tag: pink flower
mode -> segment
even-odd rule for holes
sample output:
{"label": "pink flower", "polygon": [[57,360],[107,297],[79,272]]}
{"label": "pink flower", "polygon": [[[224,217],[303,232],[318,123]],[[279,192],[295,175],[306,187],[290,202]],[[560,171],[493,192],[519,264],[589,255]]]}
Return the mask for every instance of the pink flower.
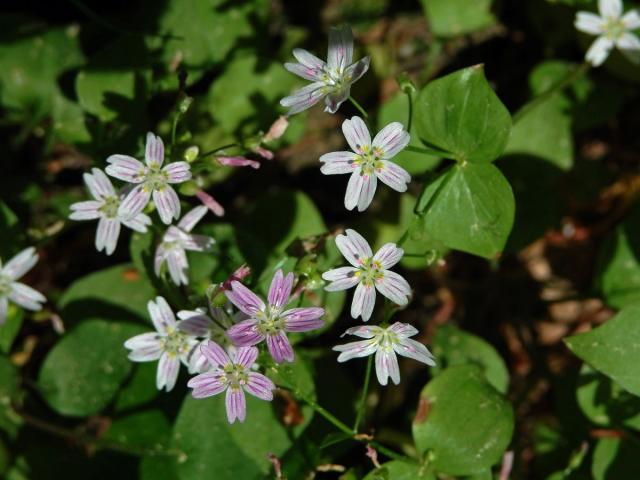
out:
{"label": "pink flower", "polygon": [[232,361],[224,349],[213,341],[209,341],[201,347],[201,352],[212,367],[210,371],[198,375],[190,380],[187,385],[194,390],[192,394],[194,398],[206,398],[226,391],[226,409],[228,422],[233,424],[237,420],[244,422],[246,415],[246,405],[245,392],[263,400],[271,401],[273,397],[274,383],[264,375],[250,370],[258,355],[258,349],[254,347],[242,347],[237,350]]}
{"label": "pink flower", "polygon": [[343,174],[350,174],[345,196],[344,204],[349,211],[357,206],[359,211],[364,211],[370,204],[376,191],[378,179],[393,189],[399,192],[405,192],[408,184],[411,180],[410,174],[390,159],[407,146],[410,140],[410,135],[399,122],[390,123],[379,132],[372,141],[368,128],[360,117],[356,116],[346,120],[341,124],[344,135],[353,152],[343,151],[327,153],[320,157],[320,161],[324,164],[321,168],[321,172],[326,175]]}
{"label": "pink flower", "polygon": [[221,157],[217,157],[218,162],[223,165],[228,166],[235,166],[240,167],[249,166],[257,170],[260,166],[260,163],[256,161],[248,159],[244,157],[227,157],[223,156]]}
{"label": "pink flower", "polygon": [[176,184],[184,182],[192,178],[189,164],[183,161],[173,162],[163,167],[164,157],[164,146],[161,138],[149,132],[147,136],[145,156],[146,165],[134,158],[126,155],[111,155],[106,161],[111,164],[106,168],[107,174],[119,179],[136,185],[121,203],[117,212],[124,217],[131,218],[139,214],[149,202],[152,197],[161,219],[165,224],[169,224],[180,216],[180,201],[175,191],[170,184]]}
{"label": "pink flower", "polygon": [[321,317],[325,314],[324,309],[316,307],[284,309],[289,302],[294,279],[293,272],[284,277],[282,270],[278,270],[272,280],[268,296],[268,305],[241,283],[235,280],[231,284],[232,290],[227,293],[227,297],[236,307],[249,316],[249,318],[231,327],[227,333],[230,339],[238,346],[249,346],[256,345],[265,339],[270,353],[277,363],[285,361],[293,362],[294,352],[285,332],[302,332],[320,328],[324,323]]}
{"label": "pink flower", "polygon": [[418,330],[408,324],[397,322],[386,328],[375,326],[362,326],[349,328],[342,336],[348,334],[360,337],[367,340],[353,342],[333,347],[333,351],[339,351],[338,362],[342,363],[354,358],[359,358],[375,354],[375,364],[378,381],[382,385],[387,385],[389,376],[396,385],[400,383],[400,373],[396,354],[411,358],[431,366],[435,365],[434,358],[425,345],[409,338],[417,334]]}
{"label": "pink flower", "polygon": [[224,208],[219,204],[216,199],[201,189],[196,192],[196,195],[201,202],[210,210],[217,216],[220,217],[224,216],[225,212]]}
{"label": "pink flower", "polygon": [[354,230],[346,229],[346,235],[337,235],[336,244],[339,250],[352,266],[333,269],[323,273],[322,279],[332,282],[324,288],[328,291],[336,291],[345,290],[357,285],[351,308],[351,317],[356,318],[360,315],[364,322],[368,321],[372,314],[376,298],[376,290],[395,303],[402,306],[406,305],[411,294],[411,289],[408,283],[403,277],[389,269],[399,262],[404,254],[403,250],[392,243],[384,244],[374,256],[367,241]]}
{"label": "pink flower", "polygon": [[271,126],[266,134],[263,138],[263,142],[269,142],[275,140],[279,138],[283,135],[287,128],[289,123],[287,116],[281,115]]}

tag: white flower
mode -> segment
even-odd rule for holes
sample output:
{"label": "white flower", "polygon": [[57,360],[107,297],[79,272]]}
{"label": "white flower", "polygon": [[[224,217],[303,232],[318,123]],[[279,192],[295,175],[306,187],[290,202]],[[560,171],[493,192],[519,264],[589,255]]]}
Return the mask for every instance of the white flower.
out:
{"label": "white flower", "polygon": [[594,66],[599,66],[605,61],[614,45],[631,60],[637,63],[640,52],[640,39],[630,31],[640,28],[640,16],[636,10],[631,10],[623,16],[623,5],[621,0],[599,0],[598,5],[600,15],[582,11],[577,13],[575,21],[575,27],[582,32],[598,36],[586,53],[586,60]]}
{"label": "white flower", "polygon": [[202,347],[210,340],[225,348],[229,355],[234,357],[236,348],[227,335],[226,332],[231,326],[247,317],[244,313],[240,312],[233,314],[231,304],[229,303],[224,307],[215,307],[210,304],[209,309],[209,315],[202,309],[193,311],[189,310],[181,310],[176,314],[181,320],[179,328],[189,335],[202,338],[200,342],[199,347],[194,350],[194,357],[191,361],[193,370],[200,373],[206,371],[209,367],[206,357],[202,352]]}
{"label": "white flower", "polygon": [[367,126],[360,117],[355,116],[350,119],[345,120],[342,125],[344,135],[353,152],[344,151],[328,153],[321,156],[319,161],[324,164],[321,168],[321,172],[326,175],[339,174],[351,174],[347,187],[344,203],[347,209],[351,210],[357,205],[359,211],[363,211],[370,205],[376,190],[378,178],[393,189],[399,192],[405,192],[411,179],[410,175],[402,168],[389,160],[408,145],[410,138],[409,134],[400,123],[394,122],[384,127],[375,137],[372,142]]}
{"label": "white flower", "polygon": [[195,360],[194,351],[199,344],[197,339],[187,334],[180,329],[180,322],[176,322],[174,314],[164,297],[157,297],[155,302],[148,301],[148,310],[156,332],[151,332],[138,335],[127,340],[124,346],[131,351],[127,357],[131,360],[137,362],[145,362],[159,360],[156,378],[156,385],[158,390],[165,388],[167,392],[172,390],[175,385],[178,375],[181,362],[188,367],[191,374],[195,372],[193,364]]}
{"label": "white flower", "polygon": [[163,167],[164,157],[164,147],[162,139],[149,132],[147,136],[145,154],[146,165],[132,157],[118,154],[108,157],[107,162],[111,164],[106,169],[107,174],[119,179],[136,185],[128,194],[119,207],[119,214],[129,218],[134,217],[142,211],[148,203],[153,195],[153,200],[162,221],[166,224],[170,224],[173,218],[177,219],[180,215],[180,201],[175,191],[170,185],[184,182],[192,178],[189,164],[183,161],[173,162]]}
{"label": "white flower", "polygon": [[122,224],[138,232],[145,233],[148,225],[152,223],[150,218],[142,212],[133,217],[123,216],[119,211],[121,200],[124,196],[124,192],[116,193],[109,179],[102,170],[93,167],[92,174],[85,173],[83,177],[86,186],[94,200],[73,203],[70,207],[72,211],[69,218],[73,220],[92,220],[99,219],[95,240],[95,246],[98,251],[104,250],[107,255],[111,255],[116,247]]}
{"label": "white flower", "polygon": [[349,328],[342,336],[348,334],[367,339],[333,347],[333,350],[341,352],[337,360],[342,363],[351,359],[368,356],[375,353],[375,364],[378,381],[382,385],[387,385],[389,376],[396,386],[400,381],[400,373],[396,354],[411,358],[431,366],[435,365],[434,358],[425,345],[409,338],[417,334],[418,330],[408,324],[397,322],[386,328],[375,326],[362,326]]}
{"label": "white flower", "polygon": [[9,300],[27,310],[38,311],[42,308],[41,304],[47,301],[41,293],[30,287],[22,283],[17,281],[36,265],[39,257],[35,252],[35,248],[30,247],[23,250],[12,258],[11,258],[3,268],[0,260],[0,325],[5,323],[7,316]]}
{"label": "white flower", "polygon": [[155,253],[154,266],[155,274],[159,276],[162,266],[166,261],[171,278],[176,285],[188,284],[188,280],[187,275],[189,267],[186,254],[186,250],[201,252],[209,251],[215,242],[213,238],[204,235],[190,234],[191,231],[207,212],[207,207],[203,205],[194,208],[186,214],[180,221],[177,226],[170,226],[164,235],[162,241],[158,246]]}
{"label": "white flower", "polygon": [[352,64],[353,56],[353,38],[351,28],[346,25],[342,27],[332,27],[329,31],[328,59],[326,63],[309,52],[302,49],[294,49],[293,54],[299,63],[285,63],[285,68],[291,72],[305,79],[313,82],[280,101],[281,106],[289,107],[288,115],[293,115],[309,108],[325,97],[325,112],[335,113],[341,104],[349,98],[351,85],[360,78],[368,70],[370,60],[368,56]]}
{"label": "white flower", "polygon": [[346,229],[346,235],[337,235],[336,244],[340,251],[353,267],[343,267],[323,272],[322,279],[332,282],[324,288],[328,291],[338,291],[348,289],[357,285],[351,307],[351,315],[354,319],[361,315],[363,321],[368,321],[373,311],[376,297],[376,290],[395,303],[402,306],[406,305],[411,294],[411,289],[407,281],[401,276],[394,272],[388,270],[400,261],[405,252],[393,243],[384,244],[374,256],[371,248],[365,239],[354,230]]}

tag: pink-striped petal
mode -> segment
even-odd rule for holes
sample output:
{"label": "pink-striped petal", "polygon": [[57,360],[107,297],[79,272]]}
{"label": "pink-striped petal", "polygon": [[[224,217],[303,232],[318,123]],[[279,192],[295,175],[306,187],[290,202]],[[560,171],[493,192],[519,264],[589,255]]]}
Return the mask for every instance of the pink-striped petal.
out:
{"label": "pink-striped petal", "polygon": [[369,326],[363,325],[358,326],[349,328],[340,336],[343,337],[346,335],[352,335],[357,336],[361,338],[370,339],[377,335],[381,334],[384,329],[378,326],[373,325]]}
{"label": "pink-striped petal", "polygon": [[373,140],[373,147],[382,150],[382,159],[390,159],[407,146],[410,140],[410,136],[401,123],[397,122],[392,122],[386,126],[377,134]]}
{"label": "pink-striped petal", "polygon": [[404,250],[400,248],[399,249],[395,243],[386,243],[377,251],[372,260],[379,262],[381,266],[385,269],[389,269],[395,265],[400,261],[404,254]]}
{"label": "pink-striped petal", "polygon": [[207,359],[209,363],[212,367],[218,367],[223,368],[228,365],[233,364],[230,358],[224,349],[214,341],[210,340],[204,344],[200,348],[202,353]]}
{"label": "pink-striped petal", "polygon": [[237,281],[232,281],[231,286],[232,290],[226,292],[227,298],[239,309],[247,315],[255,315],[258,311],[262,311],[265,309],[265,305],[263,301],[243,284]]}
{"label": "pink-striped petal", "polygon": [[350,85],[346,85],[342,87],[343,88],[330,90],[327,94],[325,98],[325,107],[324,112],[335,114],[339,108],[341,104],[349,98],[350,94]]}
{"label": "pink-striped petal", "polygon": [[266,342],[269,351],[276,363],[281,363],[284,361],[293,362],[294,358],[294,353],[290,343],[286,335],[282,330],[274,334],[266,336]]}
{"label": "pink-striped petal", "polygon": [[243,423],[246,416],[246,401],[244,391],[241,389],[228,388],[226,394],[226,401],[225,399],[228,422],[231,424],[235,422],[236,419]]}
{"label": "pink-striped petal", "polygon": [[364,177],[361,173],[360,169],[353,171],[350,177],[348,182],[347,187],[345,194],[344,203],[346,209],[350,211],[355,208],[359,201],[364,184]]}
{"label": "pink-striped petal", "polygon": [[400,338],[407,338],[418,334],[418,330],[410,324],[398,322],[396,322],[388,328],[393,332]]}
{"label": "pink-striped petal", "polygon": [[341,151],[337,152],[333,152],[322,155],[319,160],[323,164],[320,170],[325,175],[352,173],[358,167],[355,161],[358,156],[354,152]]}
{"label": "pink-striped petal", "polygon": [[433,356],[426,346],[412,339],[406,338],[402,338],[398,343],[394,343],[393,346],[394,351],[398,354],[413,359],[431,366],[435,366],[436,362]]}
{"label": "pink-striped petal", "polygon": [[180,215],[180,204],[179,199],[174,189],[170,186],[166,186],[160,190],[153,190],[153,197],[154,203],[158,211],[160,217],[163,223],[170,225],[173,219],[178,219]]}
{"label": "pink-striped petal", "polygon": [[124,219],[130,219],[139,215],[149,202],[152,193],[143,185],[138,185],[130,191],[121,203],[118,210],[118,216]]}
{"label": "pink-striped petal", "polygon": [[322,69],[326,66],[325,62],[306,50],[299,48],[293,49],[293,55],[299,63],[309,68]]}
{"label": "pink-striped petal", "polygon": [[188,284],[188,262],[185,251],[181,248],[177,246],[174,246],[164,255],[167,262],[167,267],[171,278],[174,284],[178,286]]}
{"label": "pink-striped petal", "polygon": [[350,119],[345,120],[342,125],[342,131],[351,149],[358,154],[362,154],[371,147],[371,137],[368,129],[362,118],[355,116]]}
{"label": "pink-striped petal", "polygon": [[4,267],[0,270],[3,275],[13,280],[16,280],[20,278],[34,267],[38,261],[39,257],[34,247],[29,247],[22,250],[8,261]]}
{"label": "pink-striped petal", "polygon": [[258,349],[252,346],[250,347],[242,347],[238,348],[235,354],[233,364],[240,365],[246,368],[251,368],[255,362],[258,356]]}
{"label": "pink-striped petal", "polygon": [[257,372],[250,372],[248,381],[244,388],[247,392],[263,400],[269,401],[273,400],[273,390],[276,388],[274,383],[267,377]]}
{"label": "pink-striped petal", "polygon": [[77,202],[71,205],[70,206],[71,213],[68,217],[72,220],[80,221],[85,220],[93,220],[101,217],[102,213],[98,210],[102,207],[102,202],[91,200],[87,201]]}
{"label": "pink-striped petal", "polygon": [[325,87],[323,82],[315,82],[298,90],[291,95],[280,100],[280,105],[289,108],[288,115],[292,115],[308,109],[317,103],[326,93]]}
{"label": "pink-striped petal", "polygon": [[386,270],[382,278],[376,281],[376,289],[383,295],[398,305],[402,306],[407,305],[408,299],[411,295],[411,288],[407,281],[397,273]]}
{"label": "pink-striped petal", "polygon": [[341,267],[339,268],[330,270],[322,274],[322,279],[332,282],[325,286],[325,291],[339,291],[348,289],[356,285],[360,281],[360,277],[357,275],[358,269],[351,267]]}
{"label": "pink-striped petal", "polygon": [[93,168],[91,174],[85,173],[83,177],[85,183],[92,196],[97,200],[101,200],[108,197],[113,197],[117,195],[109,179],[103,171],[97,168]]}
{"label": "pink-striped petal", "polygon": [[168,392],[174,388],[178,376],[180,365],[180,360],[175,356],[165,353],[163,353],[160,358],[157,369],[156,382],[157,389],[162,391],[163,387]]}
{"label": "pink-striped petal", "polygon": [[145,178],[147,169],[143,163],[130,156],[116,154],[107,158],[107,162],[111,164],[106,167],[106,173],[111,176],[130,183],[141,183]]}
{"label": "pink-striped petal", "polygon": [[406,192],[408,183],[411,181],[411,177],[408,172],[398,165],[388,160],[382,160],[379,165],[375,170],[375,175],[384,183],[393,189],[399,192]]}
{"label": "pink-striped petal", "polygon": [[340,364],[354,358],[360,358],[371,355],[377,350],[378,346],[376,342],[371,340],[363,340],[335,346],[333,348],[334,351],[341,352],[337,360]]}
{"label": "pink-striped petal", "polygon": [[220,379],[221,374],[218,372],[207,372],[198,375],[189,380],[187,384],[188,387],[193,389],[192,394],[193,398],[204,398],[216,395],[227,389],[227,384],[221,382]]}
{"label": "pink-striped petal", "polygon": [[201,337],[207,336],[214,322],[205,313],[198,311],[181,310],[176,314],[181,321],[178,324],[178,328],[182,331],[192,336]]}
{"label": "pink-striped petal", "polygon": [[357,206],[359,212],[365,211],[370,204],[375,194],[377,186],[377,177],[374,175],[366,174],[362,176],[362,186],[361,188]]}
{"label": "pink-striped petal", "polygon": [[[324,67],[324,63],[308,52],[304,52],[322,63],[311,66],[301,63],[285,63],[284,66],[288,71],[309,81],[321,81],[325,72]],[[296,50],[300,51],[302,49],[297,49],[293,51],[295,57]]]}
{"label": "pink-striped petal", "polygon": [[155,361],[159,359],[163,351],[163,345],[159,335],[155,332],[150,332],[135,336],[127,340],[124,344],[125,348],[132,350],[127,357],[132,361],[139,362]]}
{"label": "pink-striped petal", "polygon": [[375,294],[376,289],[372,286],[365,285],[364,283],[360,283],[356,288],[352,302],[351,311],[351,315],[354,319],[360,316],[364,322],[368,321],[370,318],[375,304],[376,292]]}
{"label": "pink-striped petal", "polygon": [[107,255],[111,255],[114,251],[116,247],[121,227],[120,221],[113,218],[101,217],[98,223],[95,240],[95,246],[98,252],[104,250]]}
{"label": "pink-striped petal", "polygon": [[163,297],[157,296],[154,303],[154,301],[149,301],[147,306],[151,320],[157,332],[165,335],[176,328],[176,321],[173,312],[167,302]]}
{"label": "pink-striped petal", "polygon": [[359,233],[352,229],[346,229],[345,234],[341,234],[336,237],[336,246],[348,262],[352,264],[355,268],[361,266],[365,261],[373,256],[373,253],[368,243]]}
{"label": "pink-striped petal", "polygon": [[151,218],[145,214],[141,213],[136,216],[132,218],[126,219],[121,219],[121,223],[127,227],[135,231],[142,233],[147,233],[147,227],[152,224]]}
{"label": "pink-striped petal", "polygon": [[145,155],[145,159],[147,166],[152,167],[161,167],[164,161],[164,145],[162,139],[149,131],[146,138]]}
{"label": "pink-striped petal", "polygon": [[344,76],[347,83],[352,84],[358,80],[368,71],[370,64],[370,57],[366,56],[355,63],[349,66],[345,71]]}
{"label": "pink-striped petal", "polygon": [[41,303],[46,303],[46,298],[41,293],[29,286],[19,282],[14,282],[10,284],[10,289],[9,298],[10,300],[23,308],[34,311],[39,311],[42,307]]}
{"label": "pink-striped petal", "polygon": [[376,372],[378,380],[381,385],[386,386],[388,382],[389,376],[395,385],[400,384],[400,373],[396,354],[393,351],[387,352],[382,349],[378,349],[376,352],[375,361]]}
{"label": "pink-striped petal", "polygon": [[257,325],[257,321],[252,318],[240,322],[234,325],[227,330],[227,334],[230,339],[235,345],[240,347],[247,346],[253,346],[265,339],[264,335],[258,332]]}
{"label": "pink-striped petal", "polygon": [[325,313],[324,308],[310,307],[305,307],[303,308],[294,308],[283,312],[281,316],[285,322],[285,330],[288,332],[303,332],[317,329],[323,326],[324,322],[321,318]]}
{"label": "pink-striped petal", "polygon": [[279,269],[273,277],[268,295],[268,301],[270,305],[280,308],[284,307],[288,303],[294,280],[294,276],[291,272],[285,277],[281,269]]}
{"label": "pink-striped petal", "polygon": [[172,184],[185,182],[193,177],[191,172],[189,163],[182,161],[177,162],[173,162],[164,167],[162,170],[167,176],[167,182]]}
{"label": "pink-striped petal", "polygon": [[327,63],[330,70],[335,70],[342,72],[352,63],[353,53],[353,36],[351,28],[347,25],[343,25],[339,27],[331,27],[329,30],[329,39],[327,59]]}

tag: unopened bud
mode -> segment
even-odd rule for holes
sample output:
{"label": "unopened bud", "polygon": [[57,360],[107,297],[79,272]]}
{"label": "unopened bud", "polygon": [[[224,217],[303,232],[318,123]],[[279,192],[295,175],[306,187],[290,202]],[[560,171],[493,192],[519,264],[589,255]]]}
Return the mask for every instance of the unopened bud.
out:
{"label": "unopened bud", "polygon": [[188,147],[185,151],[183,155],[184,159],[188,162],[191,163],[196,160],[199,154],[199,147],[194,145],[195,146]]}
{"label": "unopened bud", "polygon": [[409,77],[407,73],[402,73],[397,77],[397,81],[401,90],[405,93],[414,94],[417,90],[413,82]]}
{"label": "unopened bud", "polygon": [[267,142],[275,140],[279,138],[283,135],[286,130],[288,126],[288,120],[287,116],[281,116],[272,124],[267,133],[263,138],[263,142]]}

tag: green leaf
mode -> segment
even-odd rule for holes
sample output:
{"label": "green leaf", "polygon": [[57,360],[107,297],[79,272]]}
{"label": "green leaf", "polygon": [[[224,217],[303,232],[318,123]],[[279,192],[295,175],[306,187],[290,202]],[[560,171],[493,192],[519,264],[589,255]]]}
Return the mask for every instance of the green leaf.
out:
{"label": "green leaf", "polygon": [[[407,95],[401,92],[399,92],[390,100],[383,104],[380,108],[378,115],[378,130],[380,130],[390,123],[395,122],[400,122],[407,128],[409,109]],[[412,175],[420,174],[433,169],[440,163],[440,159],[431,155],[404,150],[393,157],[393,161],[399,165]],[[422,147],[417,131],[415,120],[412,124],[410,133],[411,137],[410,146],[418,147]]]}
{"label": "green leaf", "polygon": [[436,478],[429,470],[422,468],[419,464],[412,462],[400,460],[395,460],[386,463],[368,473],[363,480],[412,480],[416,479],[433,480]]}
{"label": "green leaf", "polygon": [[608,305],[618,309],[637,302],[640,298],[640,208],[634,208],[628,215],[624,222],[618,225],[607,237],[601,249],[598,272],[596,277],[598,285]]}
{"label": "green leaf", "polygon": [[156,374],[157,364],[154,362],[146,362],[144,363],[138,363],[133,366],[134,370],[126,383],[122,387],[115,401],[114,410],[121,412],[145,404],[152,400],[159,394],[156,385]]}
{"label": "green leaf", "polygon": [[11,404],[20,400],[21,395],[20,386],[20,382],[17,369],[6,356],[0,354],[0,430],[7,432],[10,436],[14,437],[17,433],[21,420],[11,408]]}
{"label": "green leaf", "polygon": [[494,161],[504,150],[507,144],[511,127],[511,115],[489,85],[485,77],[482,64],[460,70],[431,82],[422,89],[416,101],[415,110],[416,129],[421,139],[427,144],[448,152],[459,162],[484,163]]}
{"label": "green leaf", "polygon": [[430,370],[435,376],[444,371],[450,366],[472,363],[482,368],[488,382],[497,390],[502,393],[506,393],[509,381],[509,373],[503,360],[493,346],[481,338],[457,328],[449,323],[438,327],[432,343],[432,348],[434,355],[438,360],[438,365]]}
{"label": "green leaf", "polygon": [[58,306],[63,312],[63,318],[74,321],[81,320],[88,316],[106,318],[111,318],[116,320],[148,318],[147,302],[155,297],[155,290],[131,265],[125,264],[104,269],[86,276],[73,283],[60,298]]}
{"label": "green leaf", "polygon": [[17,247],[22,238],[22,234],[19,221],[14,212],[0,199],[0,258],[6,263],[13,254],[17,253]]}
{"label": "green leaf", "polygon": [[134,101],[145,102],[145,98],[136,96],[136,73],[132,71],[111,71],[87,69],[79,72],[76,78],[76,90],[79,102],[84,110],[96,116],[105,122],[114,120],[123,109],[130,109],[129,105]]}
{"label": "green leaf", "polygon": [[477,473],[499,462],[510,441],[514,426],[514,416],[512,408],[508,401],[486,381],[482,369],[474,365],[451,366],[430,382],[422,391],[417,415],[413,424],[413,434],[416,446],[421,454],[427,454],[431,459],[429,464],[439,472],[451,475],[469,475]]}
{"label": "green leaf", "polygon": [[432,31],[436,36],[443,37],[453,37],[470,33],[479,30],[487,28],[495,24],[497,20],[492,11],[492,6],[493,0],[421,0],[426,16]]}
{"label": "green leaf", "polygon": [[417,209],[422,212],[422,219],[414,226],[448,247],[488,258],[496,257],[503,249],[513,225],[515,207],[513,194],[510,185],[501,173],[493,164],[456,164],[426,187]]}
{"label": "green leaf", "polygon": [[584,414],[595,424],[608,427],[615,427],[624,426],[640,430],[640,398],[633,396],[610,379],[594,370],[585,363],[581,369],[576,392],[577,401]]}
{"label": "green leaf", "polygon": [[130,446],[144,448],[161,452],[167,450],[168,442],[170,438],[171,426],[167,418],[163,412],[159,410],[147,410],[116,419],[110,426],[103,438],[114,441],[120,444]]}
{"label": "green leaf", "polygon": [[97,414],[109,404],[132,370],[132,363],[127,357],[127,352],[123,344],[127,339],[145,331],[144,327],[128,323],[109,321],[94,318],[85,320],[74,328],[61,339],[48,354],[41,368],[38,381],[43,396],[49,405],[60,414],[72,416],[83,416]]}
{"label": "green leaf", "polygon": [[637,443],[616,438],[603,438],[598,441],[593,454],[593,460],[591,472],[594,480],[616,480],[631,479],[636,478],[638,471],[638,458],[640,455],[640,448]]}
{"label": "green leaf", "polygon": [[0,328],[0,351],[5,354],[8,354],[11,350],[13,343],[21,328],[24,318],[24,311],[20,308],[10,303],[6,321]]}
{"label": "green leaf", "polygon": [[609,377],[634,395],[640,396],[640,321],[640,304],[634,304],[626,307],[602,325],[589,332],[575,335],[564,340],[573,352],[592,367]]}

